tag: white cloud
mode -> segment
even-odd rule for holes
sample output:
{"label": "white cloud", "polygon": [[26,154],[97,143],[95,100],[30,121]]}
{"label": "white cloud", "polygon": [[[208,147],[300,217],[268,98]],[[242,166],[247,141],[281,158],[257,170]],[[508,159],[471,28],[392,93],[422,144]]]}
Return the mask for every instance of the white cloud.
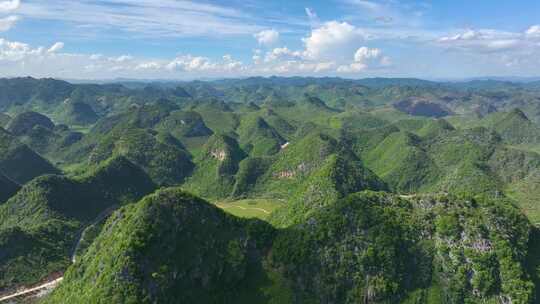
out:
{"label": "white cloud", "polygon": [[273,74],[296,75],[301,74],[301,75],[322,73],[328,72],[332,72],[335,66],[335,62],[330,61],[320,62],[311,62],[296,60],[290,60],[286,61],[280,62],[276,65],[267,66],[261,67],[255,70],[260,73]]}
{"label": "white cloud", "polygon": [[258,49],[254,49],[256,50],[253,50],[253,55],[252,57],[253,63],[257,65],[261,63],[262,59],[262,50]]}
{"label": "white cloud", "polygon": [[354,55],[354,62],[347,65],[342,65],[338,67],[337,71],[341,73],[352,73],[361,72],[370,68],[376,68],[388,66],[392,63],[389,57],[383,55],[382,51],[377,48],[369,48],[364,46],[358,49]]}
{"label": "white cloud", "polygon": [[104,56],[101,54],[93,54],[88,57],[92,60],[98,60],[103,58]]}
{"label": "white cloud", "polygon": [[502,52],[522,49],[531,47],[526,38],[527,33],[523,33],[507,32],[488,29],[474,30],[469,29],[456,34],[444,36],[437,39],[437,44],[440,46],[456,50],[483,53]]}
{"label": "white cloud", "polygon": [[0,19],[0,32],[2,32],[10,30],[15,24],[19,19],[19,17],[15,16],[7,16],[9,17],[1,18]]}
{"label": "white cloud", "polygon": [[135,69],[138,70],[157,70],[162,69],[162,64],[159,64],[161,63],[154,61],[150,61],[152,62],[144,62],[137,65],[136,65]]}
{"label": "white cloud", "polygon": [[18,12],[21,16],[39,20],[68,22],[77,25],[73,30],[79,30],[79,35],[96,35],[104,31],[113,29],[117,32],[136,34],[145,37],[182,37],[205,36],[240,35],[250,35],[263,29],[250,15],[239,10],[222,5],[202,3],[201,1],[173,0],[123,0],[89,1],[51,0],[47,1],[28,1],[19,8]]}
{"label": "white cloud", "polygon": [[452,41],[468,40],[479,39],[483,38],[483,34],[479,32],[472,30],[466,30],[465,32],[456,34],[457,35],[441,37],[440,40],[441,42]]}
{"label": "white cloud", "polygon": [[310,35],[302,39],[305,49],[297,50],[292,50],[285,46],[272,49],[266,52],[263,57],[261,50],[255,50],[253,57],[254,66],[252,69],[256,72],[284,74],[308,74],[331,73],[360,71],[373,67],[390,66],[390,59],[382,54],[381,49],[361,47],[362,43],[369,38],[362,30],[346,22],[329,21],[311,30]]}
{"label": "white cloud", "polygon": [[167,65],[167,69],[172,70],[188,71],[199,70],[211,70],[214,66],[208,58],[198,56],[194,57],[190,55],[185,56],[177,57]]}
{"label": "white cloud", "polygon": [[64,43],[62,42],[58,42],[56,43],[47,50],[48,53],[54,53],[59,51],[64,48]]}
{"label": "white cloud", "polygon": [[280,33],[273,29],[269,30],[265,30],[255,34],[254,36],[260,45],[270,46],[274,45],[279,41]]}
{"label": "white cloud", "polygon": [[37,56],[36,57],[44,55],[44,50],[42,47],[36,48],[32,48],[27,44],[19,42],[14,42],[3,39],[0,38],[0,61],[19,61],[29,57]]}
{"label": "white cloud", "polygon": [[12,11],[18,9],[20,6],[20,0],[12,0],[8,1],[0,1],[0,13],[3,13]]}
{"label": "white cloud", "polygon": [[354,56],[355,63],[356,62],[364,62],[371,59],[376,59],[380,57],[382,53],[380,49],[375,48],[371,49],[367,47],[362,47],[357,50],[357,51]]}
{"label": "white cloud", "polygon": [[113,61],[120,63],[131,61],[135,58],[134,57],[130,55],[121,55],[121,56],[114,58],[112,58],[112,62]]}
{"label": "white cloud", "polygon": [[337,60],[342,59],[349,56],[360,43],[367,38],[363,31],[346,22],[330,21],[317,28],[312,31],[310,36],[302,39],[305,45],[305,57],[315,60]]}
{"label": "white cloud", "polygon": [[302,59],[302,52],[298,51],[292,51],[290,50],[286,47],[282,47],[280,48],[276,48],[266,53],[264,61],[268,63],[271,62],[278,61],[295,60]]}
{"label": "white cloud", "polygon": [[382,8],[383,7],[379,4],[375,2],[363,0],[349,0],[345,1],[348,2],[350,4],[356,5],[362,8],[373,11],[380,11]]}
{"label": "white cloud", "polygon": [[208,76],[237,75],[245,72],[246,68],[241,61],[237,61],[230,55],[226,54],[220,60],[214,61],[206,57],[189,55],[179,56],[171,60],[163,59],[142,59],[127,55],[115,57],[107,57],[100,54],[83,54],[60,52],[64,45],[60,42],[48,47],[33,47],[25,43],[10,41],[0,38],[0,64],[1,68],[0,76],[29,75],[36,77],[53,77],[97,79],[124,77],[135,78],[190,78]]}
{"label": "white cloud", "polygon": [[526,31],[526,35],[529,37],[538,38],[540,38],[540,25],[533,25]]}
{"label": "white cloud", "polygon": [[242,62],[236,61],[229,55],[225,55],[222,62],[215,62],[208,58],[200,56],[184,55],[176,58],[170,62],[166,65],[166,69],[170,71],[197,72],[237,72],[242,70],[243,66]]}

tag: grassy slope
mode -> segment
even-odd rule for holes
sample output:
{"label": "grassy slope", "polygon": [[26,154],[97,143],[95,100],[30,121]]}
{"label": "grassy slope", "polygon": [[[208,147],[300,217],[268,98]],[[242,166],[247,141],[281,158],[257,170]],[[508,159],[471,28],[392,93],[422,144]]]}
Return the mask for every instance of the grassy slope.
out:
{"label": "grassy slope", "polygon": [[271,213],[280,208],[285,206],[284,202],[279,200],[265,199],[242,199],[244,200],[217,202],[215,205],[227,212],[238,217],[245,218],[257,218],[262,220],[266,220],[270,215]]}

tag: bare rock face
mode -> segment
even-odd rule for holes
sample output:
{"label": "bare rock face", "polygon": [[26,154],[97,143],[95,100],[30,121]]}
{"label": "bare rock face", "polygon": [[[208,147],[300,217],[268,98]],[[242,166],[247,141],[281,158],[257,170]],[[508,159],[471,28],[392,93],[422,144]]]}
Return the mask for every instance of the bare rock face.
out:
{"label": "bare rock face", "polygon": [[227,156],[227,152],[223,150],[214,150],[210,152],[211,156],[220,161],[222,161],[221,162],[225,160]]}

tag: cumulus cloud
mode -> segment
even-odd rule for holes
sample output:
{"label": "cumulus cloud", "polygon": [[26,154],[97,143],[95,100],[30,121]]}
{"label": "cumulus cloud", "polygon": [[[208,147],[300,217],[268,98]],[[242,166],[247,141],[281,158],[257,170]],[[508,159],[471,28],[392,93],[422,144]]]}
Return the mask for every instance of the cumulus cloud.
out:
{"label": "cumulus cloud", "polygon": [[107,57],[100,54],[84,54],[59,52],[65,45],[61,42],[56,43],[49,47],[33,47],[29,44],[0,39],[0,56],[1,76],[22,75],[30,75],[36,77],[45,77],[92,78],[113,78],[117,77],[152,78],[189,78],[206,76],[237,75],[244,72],[246,68],[241,61],[235,60],[232,56],[227,54],[216,61],[206,57],[189,55],[179,56],[173,59],[142,59],[128,55],[124,55],[116,57]]}
{"label": "cumulus cloud", "polygon": [[64,48],[64,43],[62,42],[58,42],[56,43],[47,50],[48,53],[54,53],[59,51]]}
{"label": "cumulus cloud", "polygon": [[390,66],[391,62],[389,57],[383,55],[382,51],[380,49],[376,48],[361,47],[355,52],[354,57],[354,62],[347,65],[342,65],[338,67],[337,71],[343,73],[352,73],[359,72],[375,67],[379,67]]}
{"label": "cumulus cloud", "polygon": [[276,48],[266,53],[264,61],[268,63],[269,62],[288,60],[294,60],[301,59],[302,57],[302,52],[298,51],[292,51],[290,50],[286,47],[282,47],[280,48]]}
{"label": "cumulus cloud", "polygon": [[[330,21],[313,28],[309,35],[302,39],[305,48],[298,50],[292,50],[285,46],[272,49],[263,54],[261,50],[255,50],[253,57],[254,65],[251,69],[256,72],[284,74],[306,74],[356,72],[375,67],[390,66],[390,59],[382,54],[381,49],[362,47],[362,43],[370,38],[362,30],[346,22]],[[312,10],[307,10],[308,15],[312,14]]]}
{"label": "cumulus cloud", "polygon": [[358,45],[360,43],[367,38],[363,31],[346,22],[329,21],[325,23],[320,27],[313,29],[309,37],[303,38],[305,46],[305,57],[315,60],[342,59],[347,56],[349,56]]}
{"label": "cumulus cloud", "polygon": [[367,47],[362,47],[357,50],[357,51],[354,56],[355,63],[356,62],[364,62],[371,59],[376,59],[380,57],[382,53],[380,49],[375,48],[371,49]]}
{"label": "cumulus cloud", "polygon": [[20,0],[13,0],[9,1],[0,1],[0,13],[3,13],[12,11],[18,9],[20,6]]}
{"label": "cumulus cloud", "polygon": [[14,42],[3,39],[0,38],[0,61],[19,61],[29,57],[40,57],[45,53],[42,47],[37,48],[33,48],[27,44],[19,42]]}
{"label": "cumulus cloud", "polygon": [[273,29],[270,30],[265,30],[255,34],[254,36],[260,45],[271,46],[271,45],[275,45],[279,40],[280,33]]}
{"label": "cumulus cloud", "polygon": [[1,18],[0,19],[0,32],[2,32],[10,30],[16,23],[19,19],[17,16],[7,16],[9,17]]}

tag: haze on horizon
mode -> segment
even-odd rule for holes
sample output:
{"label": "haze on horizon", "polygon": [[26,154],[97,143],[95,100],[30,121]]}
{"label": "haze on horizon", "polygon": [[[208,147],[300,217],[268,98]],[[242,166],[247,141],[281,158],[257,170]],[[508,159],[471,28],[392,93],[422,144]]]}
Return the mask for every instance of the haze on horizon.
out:
{"label": "haze on horizon", "polygon": [[260,76],[337,76],[347,78],[386,77],[415,77],[427,79],[467,78],[488,76],[515,77],[536,77],[540,68],[540,2],[531,0],[506,1],[502,3],[487,0],[427,1],[361,0],[295,1],[229,0],[225,1],[151,0],[7,0],[0,1],[0,77],[28,76],[73,79],[192,79]]}

